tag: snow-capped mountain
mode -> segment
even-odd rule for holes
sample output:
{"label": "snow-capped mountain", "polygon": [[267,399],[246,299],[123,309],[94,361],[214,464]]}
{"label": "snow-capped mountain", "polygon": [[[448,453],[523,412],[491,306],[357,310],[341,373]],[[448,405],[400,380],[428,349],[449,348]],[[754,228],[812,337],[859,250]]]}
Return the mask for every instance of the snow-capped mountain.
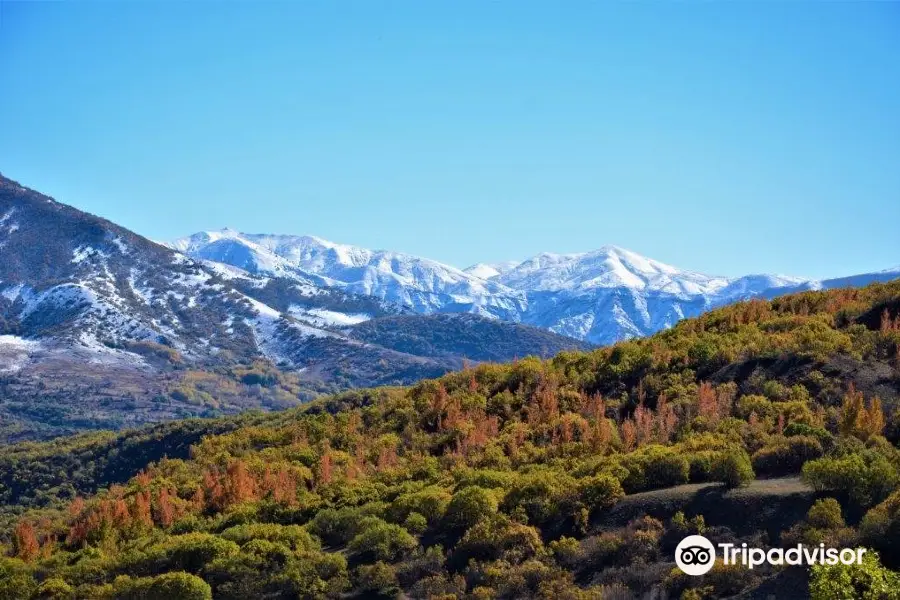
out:
{"label": "snow-capped mountain", "polygon": [[197,233],[169,244],[171,248],[197,258],[221,262],[242,268],[251,273],[291,277],[307,282],[314,281],[355,294],[365,295],[409,307],[419,313],[448,312],[469,312],[513,321],[525,309],[526,295],[498,283],[435,261],[395,252],[368,249],[335,243],[312,236],[245,234],[229,229]]}
{"label": "snow-capped mountain", "polygon": [[[370,318],[407,311],[369,297],[358,298],[293,277],[289,284],[278,286],[278,279],[256,277],[240,269],[218,263],[198,261],[154,243],[112,223],[81,212],[0,177],[0,211],[5,229],[0,235],[0,308],[5,328],[14,329],[19,336],[67,347],[72,344],[108,356],[141,362],[127,351],[129,343],[152,342],[169,346],[190,360],[206,361],[226,349],[246,358],[261,354],[275,361],[291,360],[297,349],[282,347],[281,337],[341,339],[339,334],[325,327],[351,319],[340,310],[345,306]],[[271,288],[277,287],[278,309],[258,299],[271,299]],[[315,323],[302,318],[308,313],[321,322]]]}
{"label": "snow-capped mountain", "polygon": [[310,282],[320,277],[324,283],[352,292],[400,303],[419,313],[469,312],[541,327],[560,334],[601,345],[630,337],[647,335],[719,305],[754,297],[770,297],[802,290],[864,284],[900,277],[900,269],[822,281],[779,275],[756,274],[733,278],[708,275],[678,268],[611,245],[594,251],[574,254],[540,254],[521,262],[479,263],[463,270],[428,259],[338,244],[310,236],[257,235],[228,230],[199,233],[170,244],[192,256],[239,266],[255,273],[282,274]]}
{"label": "snow-capped mountain", "polygon": [[626,288],[643,292],[657,292],[681,295],[711,294],[727,284],[727,279],[681,270],[614,246],[606,246],[593,252],[574,254],[557,254],[543,253],[524,261],[495,279],[511,288],[534,292],[551,291],[584,292],[601,288]]}
{"label": "snow-capped mountain", "polygon": [[522,322],[546,328],[561,334],[601,344],[609,343],[625,338],[647,335],[671,326],[681,319],[696,315],[716,306],[756,296],[771,296],[799,289],[806,283],[802,278],[771,275],[751,275],[735,278],[708,275],[680,269],[615,246],[606,246],[591,252],[572,254],[539,254],[492,278],[508,287],[526,292],[529,306],[521,318]]}

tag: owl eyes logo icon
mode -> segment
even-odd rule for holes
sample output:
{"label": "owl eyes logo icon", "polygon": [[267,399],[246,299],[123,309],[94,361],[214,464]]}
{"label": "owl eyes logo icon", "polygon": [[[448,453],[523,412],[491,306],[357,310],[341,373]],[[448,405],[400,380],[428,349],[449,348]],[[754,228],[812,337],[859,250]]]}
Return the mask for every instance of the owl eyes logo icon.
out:
{"label": "owl eyes logo icon", "polygon": [[715,550],[713,545],[709,540],[702,536],[696,535],[692,535],[683,539],[678,545],[675,552],[675,560],[677,565],[685,574],[695,576],[703,575],[711,569],[715,561]]}

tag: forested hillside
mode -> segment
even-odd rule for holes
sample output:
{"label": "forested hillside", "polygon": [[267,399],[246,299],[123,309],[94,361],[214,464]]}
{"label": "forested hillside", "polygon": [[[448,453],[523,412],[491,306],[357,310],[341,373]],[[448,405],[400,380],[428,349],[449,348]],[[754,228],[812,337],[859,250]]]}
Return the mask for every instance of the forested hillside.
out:
{"label": "forested hillside", "polygon": [[[551,359],[524,358],[510,364],[483,364],[408,387],[348,392],[280,413],[178,423],[126,434],[103,434],[0,449],[0,496],[8,523],[0,566],[0,598],[137,598],[197,599],[393,597],[436,598],[699,598],[730,597],[899,598],[900,590],[900,504],[900,282],[740,303],[683,322],[657,335],[588,352],[564,352]],[[871,548],[862,567],[746,568],[719,564],[703,577],[687,577],[674,567],[673,548],[686,534],[701,532],[711,540],[771,546],[802,543]]]}

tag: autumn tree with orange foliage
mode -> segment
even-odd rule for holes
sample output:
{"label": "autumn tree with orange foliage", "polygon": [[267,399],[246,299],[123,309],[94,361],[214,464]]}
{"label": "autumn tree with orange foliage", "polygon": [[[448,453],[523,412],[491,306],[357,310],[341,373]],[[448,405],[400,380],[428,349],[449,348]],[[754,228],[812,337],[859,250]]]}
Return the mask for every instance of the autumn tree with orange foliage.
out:
{"label": "autumn tree with orange foliage", "polygon": [[880,331],[884,333],[892,331],[900,331],[900,314],[899,312],[896,318],[892,319],[889,311],[886,307],[883,311],[881,316]]}
{"label": "autumn tree with orange foliage", "polygon": [[637,432],[635,424],[632,419],[627,419],[622,423],[621,430],[621,434],[623,446],[626,451],[630,451],[636,448],[637,444]]}
{"label": "autumn tree with orange foliage", "polygon": [[173,501],[173,496],[167,488],[161,488],[158,494],[155,513],[155,520],[161,527],[168,528],[176,519],[176,513],[177,509]]}
{"label": "autumn tree with orange foliage", "polygon": [[654,417],[652,411],[641,402],[635,410],[633,418],[635,428],[636,442],[638,446],[643,445],[652,441],[654,437]]}
{"label": "autumn tree with orange foliage", "polygon": [[255,499],[257,486],[254,478],[243,461],[239,460],[235,460],[227,468],[225,482],[225,498],[229,506],[250,500]]}
{"label": "autumn tree with orange foliage", "polygon": [[854,436],[865,441],[873,435],[881,435],[884,429],[885,421],[883,410],[880,399],[876,396],[869,403],[868,408],[865,403],[863,393],[856,390],[852,382],[843,398],[838,426],[839,434],[846,436]]}
{"label": "autumn tree with orange foliage", "polygon": [[152,528],[154,523],[152,517],[150,497],[150,491],[143,490],[135,494],[132,504],[132,522],[137,525],[143,527]]}
{"label": "autumn tree with orange foliage", "polygon": [[318,470],[318,484],[327,484],[332,481],[334,468],[331,453],[330,446],[326,444],[319,459]]}
{"label": "autumn tree with orange foliage", "polygon": [[883,435],[885,424],[885,417],[880,397],[876,396],[872,398],[866,413],[865,428],[869,435]]}
{"label": "autumn tree with orange foliage", "polygon": [[14,531],[14,537],[13,539],[15,556],[27,562],[31,561],[38,557],[40,553],[40,544],[34,527],[31,522],[23,520],[18,523]]}
{"label": "autumn tree with orange foliage", "polygon": [[702,382],[698,388],[697,395],[697,404],[698,416],[705,418],[712,424],[718,423],[719,418],[718,403],[716,393],[711,383],[707,382]]}
{"label": "autumn tree with orange foliage", "polygon": [[294,474],[284,468],[280,468],[276,473],[270,466],[267,466],[260,485],[262,492],[270,497],[276,502],[290,506],[296,503],[298,482]]}
{"label": "autumn tree with orange foliage", "polygon": [[535,391],[533,399],[528,403],[527,409],[528,425],[539,425],[553,423],[559,416],[559,401],[557,393],[558,383],[551,377],[542,375]]}
{"label": "autumn tree with orange foliage", "polygon": [[666,443],[671,440],[678,425],[678,417],[673,406],[667,400],[666,395],[661,393],[657,401],[656,414],[656,423],[655,428],[657,441],[661,443]]}

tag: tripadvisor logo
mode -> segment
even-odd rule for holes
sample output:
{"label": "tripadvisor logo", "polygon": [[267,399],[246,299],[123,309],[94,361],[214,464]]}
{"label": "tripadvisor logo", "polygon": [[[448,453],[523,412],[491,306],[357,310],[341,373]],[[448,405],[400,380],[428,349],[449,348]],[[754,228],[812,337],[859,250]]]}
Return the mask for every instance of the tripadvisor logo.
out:
{"label": "tripadvisor logo", "polygon": [[[846,565],[861,564],[866,548],[846,549],[826,548],[824,544],[817,546],[805,546],[801,544],[788,549],[774,548],[767,550],[748,547],[746,543],[739,545],[728,543],[719,543],[719,548],[724,565],[740,564],[750,569],[764,564],[775,565],[836,565],[840,563]],[[691,535],[683,539],[678,545],[675,552],[675,560],[678,567],[687,575],[698,576],[707,573],[715,563],[716,549],[708,539],[699,535]]]}
{"label": "tripadvisor logo", "polygon": [[690,535],[683,539],[678,545],[675,552],[675,558],[677,566],[687,575],[697,576],[705,574],[711,569],[715,561],[715,549],[712,543],[705,537],[698,535]]}

